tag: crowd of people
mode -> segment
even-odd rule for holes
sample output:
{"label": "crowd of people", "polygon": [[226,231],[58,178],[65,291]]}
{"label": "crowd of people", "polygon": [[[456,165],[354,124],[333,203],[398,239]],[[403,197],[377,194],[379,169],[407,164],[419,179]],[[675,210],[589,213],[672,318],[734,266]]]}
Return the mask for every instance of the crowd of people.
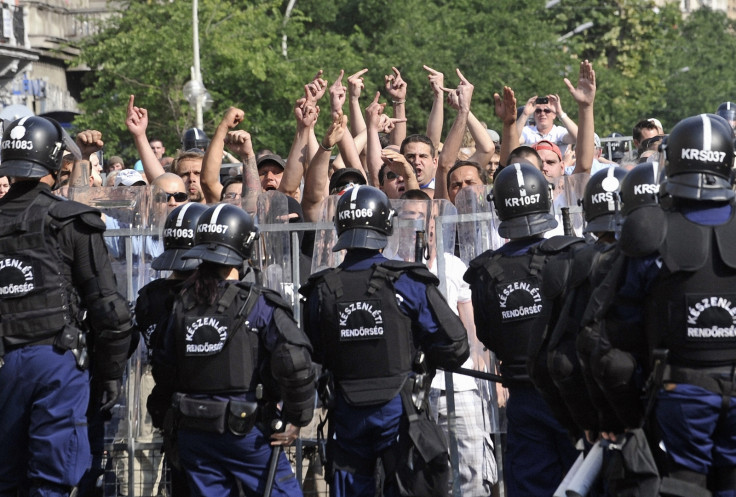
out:
{"label": "crowd of people", "polygon": [[[301,486],[283,452],[307,426],[326,425],[325,479],[333,496],[498,495],[501,481],[506,496],[547,496],[583,480],[589,495],[736,496],[736,303],[730,285],[736,278],[736,261],[732,257],[735,104],[726,101],[715,113],[684,118],[667,135],[656,117],[641,119],[632,126],[633,147],[595,134],[596,71],[583,60],[577,82],[563,81],[577,108],[577,121],[563,110],[559,94],[532,95],[520,107],[510,86],[493,96],[502,133],[489,129],[471,110],[474,87],[458,69],[456,88],[446,87],[444,74],[425,65],[433,102],[423,134],[408,134],[407,85],[395,66],[385,77],[384,104],[379,91],[361,103],[366,69],[328,82],[320,70],[294,104],[295,136],[288,154],[254,149],[251,133],[240,128],[245,110],[229,107],[210,137],[195,127],[183,133],[181,150],[169,158],[160,139],[147,136],[148,112],[131,94],[125,122],[140,157],[129,169],[117,155],[100,164],[104,134],[97,130],[81,130],[73,139],[53,120],[30,116],[5,126],[0,164],[0,403],[0,495],[92,495],[97,468],[90,468],[95,445],[91,422],[120,402],[127,358],[139,347],[146,349],[154,385],[144,400],[152,425],[162,432],[170,476],[163,488],[175,495],[302,495]],[[150,257],[151,278],[124,299],[111,262],[125,252],[125,245],[102,233],[127,227],[126,221],[64,196],[105,188],[149,192],[166,213],[160,235],[130,245]],[[262,195],[282,195],[288,223],[335,221],[335,239],[300,231],[301,299],[246,270],[254,262]],[[461,238],[459,223],[440,230],[434,220],[450,208],[456,213],[490,213]],[[506,413],[503,466],[496,463],[492,429],[499,409]],[[309,260],[326,249],[343,255],[313,274]],[[321,138],[315,131],[325,97],[329,103],[328,128]],[[602,470],[583,475],[579,459],[596,460]],[[455,114],[450,130],[442,130],[446,106]]]}

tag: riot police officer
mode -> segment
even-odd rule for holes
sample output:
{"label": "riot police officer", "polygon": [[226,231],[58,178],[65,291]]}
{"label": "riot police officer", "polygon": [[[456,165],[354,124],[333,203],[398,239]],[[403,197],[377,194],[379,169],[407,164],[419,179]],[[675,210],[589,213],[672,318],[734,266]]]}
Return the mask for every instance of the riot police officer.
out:
{"label": "riot police officer", "polygon": [[[735,300],[731,289],[736,282],[736,265],[732,241],[736,239],[732,181],[734,150],[732,129],[726,120],[713,114],[702,114],[684,119],[673,128],[663,148],[666,155],[664,193],[671,195],[657,220],[627,217],[623,227],[630,237],[620,248],[629,257],[617,292],[629,302],[643,302],[639,320],[647,341],[645,365],[653,364],[656,357],[667,367],[655,370],[652,379],[656,389],[655,420],[665,449],[669,476],[680,482],[668,495],[708,495],[707,488],[719,497],[736,495],[736,412],[734,372],[736,368],[736,339]],[[650,251],[642,253],[641,247],[648,247]]]}
{"label": "riot police officer", "polygon": [[477,337],[501,360],[500,370],[509,391],[507,405],[508,431],[504,474],[507,492],[510,497],[525,496],[551,496],[577,455],[571,439],[556,418],[570,420],[563,412],[552,412],[530,380],[527,363],[531,350],[533,358],[539,348],[551,309],[543,301],[541,291],[541,272],[550,257],[583,242],[580,238],[559,236],[544,240],[543,234],[558,225],[550,211],[552,199],[549,185],[541,171],[532,165],[515,163],[506,167],[497,176],[492,194],[494,206],[501,222],[498,227],[499,236],[510,240],[499,249],[485,252],[472,261],[464,277],[471,287]]}
{"label": "riot police officer", "polygon": [[[337,203],[335,221],[338,239],[332,251],[346,250],[345,261],[336,268],[317,273],[299,290],[305,297],[305,328],[314,348],[314,358],[330,375],[321,394],[329,409],[330,435],[328,439],[328,453],[332,469],[331,494],[338,496],[374,496],[377,486],[374,476],[384,470],[383,496],[397,496],[400,487],[405,495],[446,495],[448,470],[447,444],[438,426],[429,423],[427,393],[434,367],[451,370],[460,366],[469,355],[466,330],[437,289],[438,280],[422,264],[387,260],[381,253],[392,231],[394,212],[385,194],[374,187],[357,185],[343,193]],[[405,448],[416,442],[421,435],[430,447],[431,461],[417,461],[412,473],[408,472]]]}
{"label": "riot police officer", "polygon": [[[583,315],[593,289],[605,274],[613,259],[615,238],[621,219],[619,191],[621,182],[627,174],[625,170],[616,166],[610,166],[593,174],[587,182],[583,198],[583,206],[585,225],[584,232],[594,239],[593,243],[578,244],[575,250],[567,251],[549,261],[542,273],[543,284],[542,291],[544,298],[553,306],[543,353],[547,353],[548,373],[574,421],[579,429],[585,432],[590,442],[595,441],[602,422],[606,431],[614,431],[624,428],[607,407],[604,397],[590,375],[585,375],[577,356],[576,343]],[[546,388],[551,385],[542,379],[540,388]]]}
{"label": "riot police officer", "polygon": [[[136,323],[147,347],[154,381],[159,373],[157,369],[163,349],[163,334],[176,296],[181,290],[184,280],[190,276],[201,262],[197,259],[184,259],[183,255],[193,247],[197,221],[207,209],[203,204],[187,203],[172,210],[169,214],[164,225],[163,236],[164,252],[150,263],[152,268],[159,271],[171,271],[170,275],[166,278],[157,279],[140,289],[135,309]],[[165,415],[170,405],[173,392],[159,384],[154,386],[147,399],[146,406],[154,428],[163,429]],[[171,491],[173,495],[187,496],[187,484],[183,474],[176,466],[169,464]]]}
{"label": "riot police officer", "polygon": [[15,495],[16,491],[28,492],[32,495],[68,495],[91,462],[85,415],[90,395],[89,370],[91,365],[93,382],[103,394],[97,400],[105,410],[114,405],[121,392],[121,381],[131,340],[131,316],[125,300],[118,293],[102,235],[105,227],[96,209],[52,195],[64,149],[62,128],[54,120],[31,116],[15,121],[3,132],[0,174],[14,177],[15,181],[7,195],[0,199],[0,325],[2,365],[0,372],[0,464],[0,495]]}
{"label": "riot police officer", "polygon": [[[180,463],[188,475],[191,495],[222,496],[237,495],[238,481],[246,495],[263,495],[265,487],[272,445],[287,445],[296,439],[300,427],[311,422],[314,405],[314,370],[311,362],[309,342],[293,320],[290,308],[277,292],[239,280],[239,272],[258,234],[251,217],[244,210],[229,204],[217,204],[202,214],[197,223],[194,247],[183,256],[203,261],[195,272],[183,285],[182,291],[175,301],[167,330],[163,335],[164,351],[156,382],[176,392],[172,399]],[[282,452],[278,458],[272,495],[286,496],[301,495],[301,490],[285,457]],[[280,401],[284,402],[279,416],[286,425],[285,431],[272,434],[270,426],[276,415],[275,404]]]}

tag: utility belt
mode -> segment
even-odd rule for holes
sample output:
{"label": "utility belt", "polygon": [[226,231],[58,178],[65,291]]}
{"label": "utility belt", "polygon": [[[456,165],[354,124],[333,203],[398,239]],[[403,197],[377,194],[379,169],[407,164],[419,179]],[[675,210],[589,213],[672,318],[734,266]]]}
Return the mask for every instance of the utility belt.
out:
{"label": "utility belt", "polygon": [[85,332],[73,326],[67,325],[58,333],[48,337],[20,343],[7,343],[7,339],[0,341],[0,368],[4,363],[2,357],[7,353],[23,348],[31,346],[48,345],[52,345],[56,348],[63,351],[70,350],[74,356],[78,368],[83,371],[89,368],[89,358]]}
{"label": "utility belt", "polygon": [[705,389],[719,395],[733,395],[736,384],[736,365],[731,365],[715,367],[695,368],[690,368],[670,365],[666,365],[664,369],[663,378],[663,383],[680,383],[694,385]]}
{"label": "utility belt", "polygon": [[227,400],[206,399],[194,398],[184,393],[175,393],[172,399],[172,406],[176,420],[175,424],[178,429],[191,429],[211,433],[224,434],[226,429],[236,436],[245,436],[258,423],[266,421],[266,409],[261,406],[258,401],[237,400],[233,399]]}

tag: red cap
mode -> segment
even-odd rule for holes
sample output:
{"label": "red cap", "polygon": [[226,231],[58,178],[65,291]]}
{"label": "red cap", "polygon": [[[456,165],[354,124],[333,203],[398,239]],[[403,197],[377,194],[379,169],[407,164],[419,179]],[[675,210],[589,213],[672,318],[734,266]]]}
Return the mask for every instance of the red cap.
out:
{"label": "red cap", "polygon": [[547,140],[542,140],[532,145],[533,150],[549,150],[555,152],[559,159],[562,160],[562,155],[559,147],[555,144]]}

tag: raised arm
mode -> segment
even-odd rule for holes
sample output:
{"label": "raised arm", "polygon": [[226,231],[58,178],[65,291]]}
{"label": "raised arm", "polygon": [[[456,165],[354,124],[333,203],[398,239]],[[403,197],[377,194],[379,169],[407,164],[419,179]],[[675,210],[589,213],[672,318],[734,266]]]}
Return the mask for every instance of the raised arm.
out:
{"label": "raised arm", "polygon": [[312,222],[317,222],[320,216],[322,203],[329,194],[328,190],[329,184],[329,162],[331,150],[347,132],[347,117],[339,113],[334,118],[324,137],[317,152],[313,158],[311,164],[306,173],[303,197],[301,203],[305,221]]}
{"label": "raised arm", "polygon": [[443,127],[444,111],[444,99],[445,95],[443,91],[444,83],[444,74],[431,68],[424,64],[423,67],[428,73],[428,77],[433,94],[433,104],[428,118],[426,134],[432,142],[436,150],[439,149]]}
{"label": "raised arm", "polygon": [[134,95],[130,95],[127,110],[127,114],[125,123],[134,140],[135,145],[141,160],[145,174],[149,184],[156,178],[165,172],[164,168],[156,157],[150,145],[146,135],[146,131],[148,124],[148,118],[147,109],[135,106]]}
{"label": "raised arm", "polygon": [[297,126],[295,137],[287,159],[285,169],[278,190],[287,195],[295,197],[300,186],[302,177],[308,169],[307,165],[310,160],[308,154],[310,129],[316,121],[319,112],[319,108],[308,104],[306,98],[297,99],[294,109]]}
{"label": "raised arm", "polygon": [[355,138],[366,129],[366,125],[359,99],[362,91],[365,88],[363,76],[369,69],[365,68],[348,77],[348,86],[349,118],[351,133]]}
{"label": "raised arm", "polygon": [[[535,95],[528,99],[521,113],[516,120],[516,126],[519,139],[518,144],[522,144],[521,140],[524,128],[529,118],[534,112],[537,95]],[[512,149],[517,147],[513,146]]]}
{"label": "raised arm", "polygon": [[555,94],[547,95],[550,105],[554,106],[556,112],[561,124],[567,129],[568,135],[562,139],[563,143],[572,144],[577,141],[578,128],[577,124],[563,111],[559,96]]}
{"label": "raised arm", "polygon": [[446,176],[449,170],[456,161],[457,157],[468,122],[470,111],[470,106],[474,87],[462,74],[459,69],[456,69],[457,74],[460,79],[460,83],[455,90],[443,88],[444,91],[448,92],[448,103],[456,108],[458,112],[455,120],[444,142],[443,149],[439,156],[437,170],[435,176],[435,199],[449,199]]}
{"label": "raised arm", "polygon": [[385,87],[388,94],[391,99],[393,107],[393,117],[399,120],[390,135],[390,143],[395,145],[400,146],[407,134],[406,119],[406,112],[405,108],[406,104],[407,85],[396,67],[392,67],[393,75],[385,75]]}
{"label": "raised arm", "polygon": [[512,150],[518,146],[519,142],[519,132],[516,123],[516,106],[517,102],[513,90],[506,85],[503,90],[503,98],[497,93],[494,94],[495,108],[496,115],[503,123],[502,134],[501,149],[499,153],[500,159],[500,163],[503,167],[507,165],[507,160]]}
{"label": "raised arm", "polygon": [[376,92],[374,99],[366,109],[367,138],[366,161],[368,170],[366,175],[368,184],[377,187],[379,186],[378,175],[383,163],[381,156],[382,147],[380,143],[379,134],[380,119],[383,113],[386,104],[379,104],[380,92]]}
{"label": "raised arm", "polygon": [[200,179],[203,195],[204,193],[206,203],[215,203],[220,201],[220,197],[222,190],[222,185],[220,181],[220,172],[226,137],[229,131],[239,125],[244,120],[244,111],[234,107],[230,107],[217,127],[205,152],[203,159]]}
{"label": "raised arm", "polygon": [[469,131],[475,142],[475,152],[467,160],[475,162],[482,167],[488,163],[495,151],[495,146],[486,128],[476,117],[472,112],[469,112],[467,124]]}
{"label": "raised arm", "polygon": [[576,161],[573,173],[591,172],[595,151],[594,132],[594,104],[596,89],[595,73],[591,63],[586,60],[580,63],[580,69],[577,87],[573,87],[570,81],[565,77],[565,83],[570,93],[578,104],[579,121],[576,150]]}

